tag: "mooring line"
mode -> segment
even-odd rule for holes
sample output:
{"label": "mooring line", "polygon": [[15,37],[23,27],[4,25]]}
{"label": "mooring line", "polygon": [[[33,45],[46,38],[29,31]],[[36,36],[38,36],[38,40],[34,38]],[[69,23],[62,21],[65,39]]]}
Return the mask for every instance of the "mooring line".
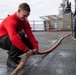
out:
{"label": "mooring line", "polygon": [[[11,74],[12,75],[18,75],[18,74],[25,64],[25,63],[32,54],[32,49],[31,51],[30,49],[30,54],[28,54],[29,51],[27,52],[20,63],[16,68]],[[68,33],[68,34],[64,36],[61,38],[60,39],[55,45],[50,48],[46,50],[41,52],[40,51],[36,54],[42,55],[43,54],[47,54],[54,50],[61,42],[63,39],[72,34],[70,33]]]}

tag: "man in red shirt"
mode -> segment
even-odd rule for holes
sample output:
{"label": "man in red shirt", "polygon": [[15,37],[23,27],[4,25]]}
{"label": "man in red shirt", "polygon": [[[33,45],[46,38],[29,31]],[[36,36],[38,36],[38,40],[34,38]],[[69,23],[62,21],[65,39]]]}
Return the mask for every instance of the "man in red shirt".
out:
{"label": "man in red shirt", "polygon": [[38,44],[36,40],[34,35],[33,34],[31,30],[30,25],[27,19],[28,15],[29,17],[30,12],[30,8],[28,4],[26,3],[21,3],[18,8],[17,12],[12,15],[7,16],[2,22],[0,26],[0,47],[9,51],[8,52],[7,66],[16,67],[18,67],[16,66],[20,63],[18,62],[20,59],[20,57],[18,57],[29,50],[33,50],[33,53],[37,53],[38,51]]}

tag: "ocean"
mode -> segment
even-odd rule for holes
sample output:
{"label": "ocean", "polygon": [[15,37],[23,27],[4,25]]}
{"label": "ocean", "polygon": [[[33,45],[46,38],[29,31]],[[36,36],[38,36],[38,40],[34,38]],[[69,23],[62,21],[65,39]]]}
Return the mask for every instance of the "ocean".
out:
{"label": "ocean", "polygon": [[[36,22],[34,19],[33,21],[29,21],[30,25],[32,30],[44,30],[44,22],[40,20],[36,20]],[[2,21],[2,19],[0,19],[0,24]]]}

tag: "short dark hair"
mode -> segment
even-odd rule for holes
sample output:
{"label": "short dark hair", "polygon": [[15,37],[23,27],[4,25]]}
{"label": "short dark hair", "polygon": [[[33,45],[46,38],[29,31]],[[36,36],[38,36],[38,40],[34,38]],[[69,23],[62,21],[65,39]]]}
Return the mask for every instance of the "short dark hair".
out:
{"label": "short dark hair", "polygon": [[20,9],[25,10],[29,12],[30,12],[30,6],[26,3],[21,3],[19,6]]}

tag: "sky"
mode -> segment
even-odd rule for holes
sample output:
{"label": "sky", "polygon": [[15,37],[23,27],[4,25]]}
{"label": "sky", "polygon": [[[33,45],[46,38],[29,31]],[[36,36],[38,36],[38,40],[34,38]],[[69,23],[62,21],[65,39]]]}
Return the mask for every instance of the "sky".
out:
{"label": "sky", "polygon": [[[31,9],[30,15],[29,15],[28,19],[31,20],[40,20],[40,16],[54,15],[59,14],[59,7],[62,2],[62,0],[0,0],[0,19],[6,18],[5,17],[9,14],[10,15],[16,12],[19,4],[25,2],[29,4]],[[74,5],[74,0],[69,0],[72,4],[73,7]]]}

